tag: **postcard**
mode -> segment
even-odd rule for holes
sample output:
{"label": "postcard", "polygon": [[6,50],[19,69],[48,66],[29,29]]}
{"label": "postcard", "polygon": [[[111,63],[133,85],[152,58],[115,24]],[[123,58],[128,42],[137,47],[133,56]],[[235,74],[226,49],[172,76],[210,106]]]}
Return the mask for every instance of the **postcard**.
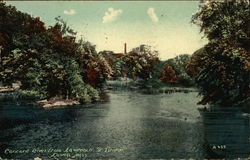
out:
{"label": "postcard", "polygon": [[0,1],[0,160],[67,160],[92,159],[250,159],[250,18],[249,13],[250,5],[248,0],[230,1],[226,0],[172,1],[164,1]]}

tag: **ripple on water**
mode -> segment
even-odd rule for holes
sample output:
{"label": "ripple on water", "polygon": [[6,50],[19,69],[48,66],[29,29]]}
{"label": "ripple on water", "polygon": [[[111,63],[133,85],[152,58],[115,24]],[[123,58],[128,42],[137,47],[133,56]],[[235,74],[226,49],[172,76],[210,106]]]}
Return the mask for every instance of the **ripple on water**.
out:
{"label": "ripple on water", "polygon": [[[199,99],[196,92],[187,93],[182,93],[146,95],[135,92],[110,91],[109,95],[110,102],[93,104],[86,106],[65,107],[54,109],[46,110],[33,106],[20,103],[20,105],[10,102],[1,103],[0,113],[3,120],[0,123],[10,127],[1,126],[0,139],[6,139],[0,143],[4,148],[10,147],[14,149],[27,148],[39,148],[43,149],[50,148],[65,148],[69,147],[76,148],[111,147],[124,149],[124,152],[104,153],[89,153],[89,158],[185,158],[206,158],[207,152],[206,144],[204,135],[205,131],[209,132],[209,127],[205,130],[205,125],[200,117],[196,104]],[[39,155],[45,158],[46,155]],[[21,158],[17,156],[11,158]]]}

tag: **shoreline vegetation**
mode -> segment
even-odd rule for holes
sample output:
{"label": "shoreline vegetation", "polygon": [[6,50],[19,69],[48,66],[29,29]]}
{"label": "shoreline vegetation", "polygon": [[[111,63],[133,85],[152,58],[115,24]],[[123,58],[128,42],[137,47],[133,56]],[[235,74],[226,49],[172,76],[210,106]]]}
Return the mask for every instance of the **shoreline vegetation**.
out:
{"label": "shoreline vegetation", "polygon": [[166,84],[158,82],[157,84],[152,82],[148,83],[143,81],[134,81],[130,80],[126,81],[114,80],[111,80],[107,81],[107,88],[113,90],[118,90],[120,89],[125,90],[136,91],[147,94],[152,94],[165,93],[167,94],[179,92],[187,93],[192,92],[198,92],[198,89],[194,86],[185,86],[173,84]]}
{"label": "shoreline vegetation", "polygon": [[[198,92],[197,88],[191,87],[186,87],[165,85],[155,88],[154,89],[152,85],[142,85],[145,83],[135,83],[135,82],[131,80],[127,81],[115,80],[109,80],[104,88],[102,92],[105,93],[110,90],[122,90],[137,91],[144,94],[169,94],[179,92],[185,93],[194,92]],[[54,108],[68,106],[79,105],[83,103],[81,103],[75,99],[71,99],[57,96],[47,99],[43,97],[36,92],[21,90],[20,91],[20,86],[19,86],[15,84],[11,86],[0,86],[0,93],[11,93],[16,94],[16,96],[15,100],[27,100],[34,101],[35,104],[41,107],[46,108]],[[8,98],[9,97],[14,95],[7,95],[7,100]],[[102,102],[101,98],[100,100],[96,102]]]}
{"label": "shoreline vegetation", "polygon": [[[105,85],[106,81],[113,79],[121,79],[128,78],[135,81],[145,82],[144,88],[157,88],[163,84],[179,84],[185,86],[194,86],[194,79],[188,75],[185,67],[190,57],[187,53],[165,61],[160,61],[158,51],[152,50],[152,47],[147,45],[141,45],[127,52],[125,43],[124,53],[115,53],[112,51],[96,51],[96,46],[89,42],[82,39],[77,40],[77,32],[70,28],[66,22],[60,17],[55,17],[55,25],[51,26],[46,26],[44,22],[40,20],[40,17],[33,17],[29,14],[17,10],[14,6],[8,5],[4,2],[0,2],[1,19],[8,23],[0,23],[1,30],[0,35],[1,62],[0,65],[0,81],[3,86],[12,86],[2,88],[2,92],[14,92],[12,84],[17,82],[20,84],[18,92],[19,96],[43,100],[40,104],[49,106],[69,104],[82,104],[100,101],[101,91]],[[176,89],[161,92],[171,92],[180,90]],[[55,97],[60,97],[61,100],[54,101]],[[138,88],[133,85],[129,88]]]}
{"label": "shoreline vegetation", "polygon": [[[124,89],[139,90],[147,94],[162,93],[185,92],[187,93],[193,91],[192,87],[197,89],[203,99],[197,104],[206,105],[218,105],[226,107],[231,106],[250,101],[250,33],[249,28],[250,18],[248,15],[250,7],[249,1],[245,0],[235,1],[219,1],[207,0],[206,3],[201,3],[199,11],[193,16],[191,22],[198,25],[203,33],[208,39],[208,44],[195,52],[191,55],[187,54],[181,54],[165,61],[160,60],[158,51],[153,50],[151,46],[143,44],[127,52],[126,42],[124,46],[124,53],[116,53],[107,50],[96,52],[96,46],[89,42],[82,39],[77,40],[77,32],[70,28],[66,22],[60,17],[55,17],[55,24],[52,26],[46,26],[44,22],[40,20],[40,17],[34,17],[29,14],[17,10],[14,6],[8,5],[4,2],[0,1],[0,19],[4,20],[0,22],[0,81],[3,86],[11,86],[0,88],[1,91],[6,93],[17,91],[21,97],[26,97],[37,100],[45,100],[39,103],[50,107],[54,105],[59,106],[65,104],[82,104],[101,101],[101,90],[106,87],[111,88],[117,85],[125,85],[113,83],[110,87],[107,81],[114,80],[123,81],[129,79],[129,83],[126,82]],[[54,97],[60,97],[61,101]]]}

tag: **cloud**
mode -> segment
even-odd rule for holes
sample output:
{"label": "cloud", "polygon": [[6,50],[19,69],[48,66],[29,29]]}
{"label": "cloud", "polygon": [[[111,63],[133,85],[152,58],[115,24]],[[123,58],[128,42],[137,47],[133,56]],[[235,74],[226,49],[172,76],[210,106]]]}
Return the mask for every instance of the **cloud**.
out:
{"label": "cloud", "polygon": [[154,8],[148,8],[147,13],[152,21],[153,22],[158,22],[159,19],[158,18],[155,12]]}
{"label": "cloud", "polygon": [[67,15],[72,15],[76,14],[76,11],[72,9],[68,10],[64,10],[64,12],[63,13]]}
{"label": "cloud", "polygon": [[108,9],[107,13],[106,11],[104,16],[103,19],[103,23],[108,23],[116,20],[118,16],[122,13],[122,10],[121,9],[115,10],[112,8],[108,8]]}

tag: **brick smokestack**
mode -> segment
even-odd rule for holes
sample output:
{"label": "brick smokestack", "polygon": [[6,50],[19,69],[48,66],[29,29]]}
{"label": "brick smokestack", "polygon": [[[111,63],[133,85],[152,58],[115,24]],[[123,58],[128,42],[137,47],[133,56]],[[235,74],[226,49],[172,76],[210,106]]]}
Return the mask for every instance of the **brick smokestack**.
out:
{"label": "brick smokestack", "polygon": [[124,43],[124,54],[128,53],[127,52],[127,45],[128,44]]}

